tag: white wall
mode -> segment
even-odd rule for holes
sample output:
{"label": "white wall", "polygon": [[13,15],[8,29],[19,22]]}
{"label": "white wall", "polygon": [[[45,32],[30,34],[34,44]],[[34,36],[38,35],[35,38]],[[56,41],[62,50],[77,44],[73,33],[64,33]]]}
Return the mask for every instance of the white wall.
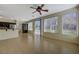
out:
{"label": "white wall", "polygon": [[13,20],[5,18],[0,18],[0,22],[8,22],[15,23],[15,20]]}
{"label": "white wall", "polygon": [[8,31],[4,30],[0,30],[0,40],[10,39],[19,37],[18,30],[13,30],[15,31],[11,30],[6,30]]}

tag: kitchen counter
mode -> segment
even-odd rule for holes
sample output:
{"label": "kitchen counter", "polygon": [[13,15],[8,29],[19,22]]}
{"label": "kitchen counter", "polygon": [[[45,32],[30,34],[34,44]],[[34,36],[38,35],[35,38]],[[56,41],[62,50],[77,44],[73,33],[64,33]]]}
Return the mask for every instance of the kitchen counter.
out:
{"label": "kitchen counter", "polygon": [[4,29],[0,29],[0,40],[3,40],[13,38],[19,37],[18,30],[14,30],[14,32],[12,29],[8,29],[7,31]]}

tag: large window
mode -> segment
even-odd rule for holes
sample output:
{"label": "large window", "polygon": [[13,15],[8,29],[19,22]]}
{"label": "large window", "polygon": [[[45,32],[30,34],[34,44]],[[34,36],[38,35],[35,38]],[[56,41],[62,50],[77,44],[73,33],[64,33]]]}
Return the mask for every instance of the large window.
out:
{"label": "large window", "polygon": [[71,12],[69,13],[68,13],[62,16],[62,33],[65,34],[69,34],[70,35],[78,33],[77,32],[77,18],[76,14],[77,16],[76,12]]}
{"label": "large window", "polygon": [[35,30],[40,30],[40,21],[35,21]]}
{"label": "large window", "polygon": [[57,21],[58,17],[54,17],[44,20],[44,32],[56,32],[57,26]]}
{"label": "large window", "polygon": [[50,19],[50,31],[52,32],[56,32],[57,28],[57,21],[58,17],[54,17]]}
{"label": "large window", "polygon": [[40,19],[37,19],[35,22],[35,34],[40,34]]}
{"label": "large window", "polygon": [[28,24],[28,30],[32,30],[32,22],[31,22],[29,23]]}
{"label": "large window", "polygon": [[50,20],[49,19],[45,19],[44,22],[44,32],[50,32]]}

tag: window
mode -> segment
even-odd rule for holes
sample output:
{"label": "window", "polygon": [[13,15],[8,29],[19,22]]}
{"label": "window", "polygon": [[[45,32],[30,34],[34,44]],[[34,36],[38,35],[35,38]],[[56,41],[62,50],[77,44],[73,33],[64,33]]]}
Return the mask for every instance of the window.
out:
{"label": "window", "polygon": [[51,17],[53,18],[46,19],[44,22],[44,32],[56,32],[57,26],[57,17]]}
{"label": "window", "polygon": [[41,23],[40,19],[36,19],[35,22],[35,34],[40,34],[40,28],[41,30],[40,26],[41,28],[40,24],[41,26],[40,22]]}
{"label": "window", "polygon": [[35,21],[35,28],[36,30],[40,30],[40,21]]}
{"label": "window", "polygon": [[77,21],[76,17],[77,19],[76,12],[71,12],[62,16],[62,32],[63,34],[67,34],[71,35],[72,34],[76,34],[77,30]]}
{"label": "window", "polygon": [[50,32],[50,20],[49,19],[45,19],[44,22],[44,32]]}
{"label": "window", "polygon": [[32,30],[32,22],[31,22],[29,23],[28,24],[28,30]]}
{"label": "window", "polygon": [[50,31],[52,32],[56,32],[57,28],[57,19],[59,18],[55,17],[52,17],[50,20]]}

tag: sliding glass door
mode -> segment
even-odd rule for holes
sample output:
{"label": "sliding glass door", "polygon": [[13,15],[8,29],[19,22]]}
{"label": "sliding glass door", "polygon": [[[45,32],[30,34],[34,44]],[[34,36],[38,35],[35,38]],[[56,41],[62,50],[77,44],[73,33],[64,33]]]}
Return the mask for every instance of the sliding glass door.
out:
{"label": "sliding glass door", "polygon": [[40,31],[41,27],[40,21],[41,23],[40,19],[36,19],[35,22],[35,34],[40,34],[41,30]]}

